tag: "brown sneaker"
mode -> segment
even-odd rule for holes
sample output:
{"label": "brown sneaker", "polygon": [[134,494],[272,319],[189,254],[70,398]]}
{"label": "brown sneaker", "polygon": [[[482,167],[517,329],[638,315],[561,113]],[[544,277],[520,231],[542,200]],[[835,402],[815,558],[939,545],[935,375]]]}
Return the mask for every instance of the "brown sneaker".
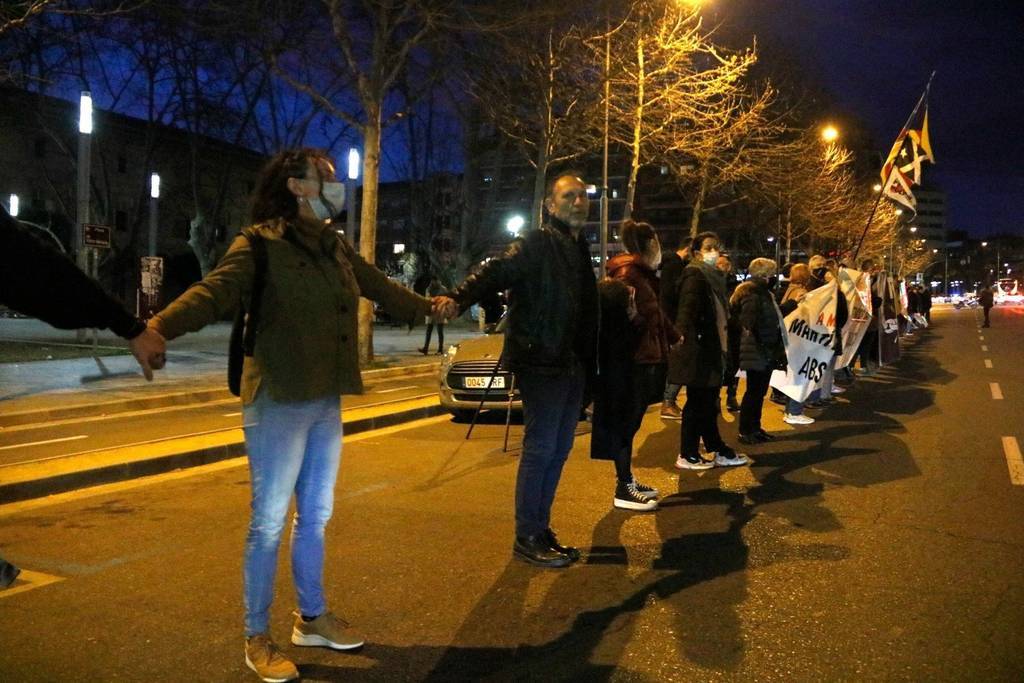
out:
{"label": "brown sneaker", "polygon": [[308,622],[304,621],[299,613],[295,612],[296,618],[291,639],[292,644],[303,646],[311,646],[326,647],[338,650],[352,650],[360,648],[365,644],[363,638],[354,633],[349,624],[344,620],[330,612],[325,613],[313,620]]}
{"label": "brown sneaker", "polygon": [[673,401],[664,401],[660,413],[661,418],[673,420],[681,420],[681,411],[677,404]]}
{"label": "brown sneaker", "polygon": [[267,634],[257,634],[246,639],[245,646],[245,663],[251,669],[266,683],[279,683],[300,678],[296,665],[285,657]]}

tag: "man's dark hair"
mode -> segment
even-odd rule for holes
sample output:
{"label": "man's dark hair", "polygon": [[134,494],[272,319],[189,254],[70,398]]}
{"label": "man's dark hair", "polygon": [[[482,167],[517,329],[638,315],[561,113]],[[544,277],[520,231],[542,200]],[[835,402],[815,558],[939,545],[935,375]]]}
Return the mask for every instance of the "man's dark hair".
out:
{"label": "man's dark hair", "polygon": [[323,151],[315,148],[285,149],[270,159],[261,170],[252,197],[251,219],[254,224],[281,218],[288,220],[294,219],[298,214],[298,204],[295,197],[287,187],[288,178],[305,178],[309,161],[330,160]]}
{"label": "man's dark hair", "polygon": [[696,253],[700,251],[705,240],[712,239],[717,242],[720,242],[719,236],[715,232],[708,231],[697,234],[691,241],[691,257],[696,258]]}

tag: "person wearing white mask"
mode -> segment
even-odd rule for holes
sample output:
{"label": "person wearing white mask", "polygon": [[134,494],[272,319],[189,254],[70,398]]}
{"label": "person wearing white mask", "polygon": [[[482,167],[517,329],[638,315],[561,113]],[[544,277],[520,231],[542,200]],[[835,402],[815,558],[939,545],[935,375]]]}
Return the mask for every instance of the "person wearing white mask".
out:
{"label": "person wearing white mask", "polygon": [[242,369],[240,393],[251,484],[251,514],[244,559],[245,663],[266,682],[298,679],[298,670],[270,638],[270,615],[278,550],[292,496],[297,504],[291,539],[291,561],[298,602],[290,638],[293,644],[352,651],[364,643],[348,624],[328,609],[323,589],[324,530],[332,513],[342,442],[340,395],[363,392],[358,357],[357,309],[360,295],[381,303],[395,319],[410,322],[441,311],[440,305],[399,285],[356,253],[330,223],[343,209],[343,186],[335,180],[333,163],[322,151],[307,148],[280,152],[265,165],[253,194],[252,225],[236,238],[216,268],[149,321],[150,328],[170,340],[221,319],[241,303],[249,313],[244,324],[255,332],[254,346],[247,350]]}
{"label": "person wearing white mask", "polygon": [[[661,401],[664,393],[669,347],[680,338],[670,318],[663,311],[659,302],[659,280],[656,273],[661,261],[661,247],[656,233],[650,224],[626,219],[620,227],[621,241],[626,252],[608,260],[608,276],[626,285],[632,293],[631,320],[633,333],[626,351],[631,356],[627,359],[608,359],[612,362],[625,362],[629,379],[613,389],[612,402],[621,406],[614,412],[621,416],[615,426],[620,433],[613,439],[612,452],[603,455],[614,460],[618,478],[612,506],[622,509],[645,511],[657,508],[658,491],[637,481],[631,472],[632,443],[649,405]],[[598,416],[595,405],[595,432]]]}
{"label": "person wearing white mask", "polygon": [[[719,237],[711,231],[694,236],[692,243],[693,259],[685,270],[682,278],[676,328],[682,336],[681,349],[677,355],[678,361],[671,364],[669,381],[685,384],[687,400],[682,412],[680,451],[676,464],[677,469],[703,470],[715,467],[746,465],[749,461],[745,455],[737,453],[723,441],[718,428],[720,389],[723,384],[728,348],[728,300],[724,274],[715,267],[721,250]],[[711,460],[702,459],[699,448],[702,441]]]}

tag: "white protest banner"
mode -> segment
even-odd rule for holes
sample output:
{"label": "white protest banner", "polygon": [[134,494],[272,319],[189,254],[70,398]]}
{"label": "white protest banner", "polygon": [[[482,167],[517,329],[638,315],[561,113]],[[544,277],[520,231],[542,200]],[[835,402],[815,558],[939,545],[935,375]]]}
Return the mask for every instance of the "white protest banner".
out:
{"label": "white protest banner", "polygon": [[841,332],[843,353],[837,358],[836,369],[847,367],[853,360],[864,337],[870,326],[872,318],[871,307],[871,281],[870,274],[843,267],[839,272],[839,287],[848,304],[848,319]]}
{"label": "white protest banner", "polygon": [[773,372],[770,384],[793,400],[803,402],[819,386],[834,353],[836,302],[839,293],[837,284],[834,282],[811,291],[785,319],[786,329],[788,336],[787,357],[788,367],[785,372],[778,370]]}

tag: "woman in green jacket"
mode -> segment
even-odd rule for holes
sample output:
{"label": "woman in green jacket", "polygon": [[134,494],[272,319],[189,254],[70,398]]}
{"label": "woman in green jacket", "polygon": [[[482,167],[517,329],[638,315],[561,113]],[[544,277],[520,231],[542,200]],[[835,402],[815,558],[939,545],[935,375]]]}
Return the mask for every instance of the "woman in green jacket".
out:
{"label": "woman in green jacket", "polygon": [[277,553],[291,496],[297,497],[291,549],[292,570],[299,602],[292,634],[293,644],[348,650],[364,644],[346,623],[328,610],[322,588],[325,526],[331,515],[342,442],[340,395],[362,392],[358,358],[357,312],[360,295],[380,303],[397,319],[410,322],[432,313],[431,301],[392,282],[373,265],[363,260],[337,233],[331,221],[340,211],[344,195],[329,158],[313,148],[280,152],[264,166],[253,197],[252,228],[236,238],[217,267],[152,319],[149,326],[169,340],[221,319],[241,302],[250,310],[255,267],[252,243],[258,239],[266,249],[265,274],[253,353],[244,359],[241,382],[244,428],[252,485],[251,517],[244,560],[245,662],[264,680],[290,680],[299,676],[295,665],[283,656],[268,634]]}

